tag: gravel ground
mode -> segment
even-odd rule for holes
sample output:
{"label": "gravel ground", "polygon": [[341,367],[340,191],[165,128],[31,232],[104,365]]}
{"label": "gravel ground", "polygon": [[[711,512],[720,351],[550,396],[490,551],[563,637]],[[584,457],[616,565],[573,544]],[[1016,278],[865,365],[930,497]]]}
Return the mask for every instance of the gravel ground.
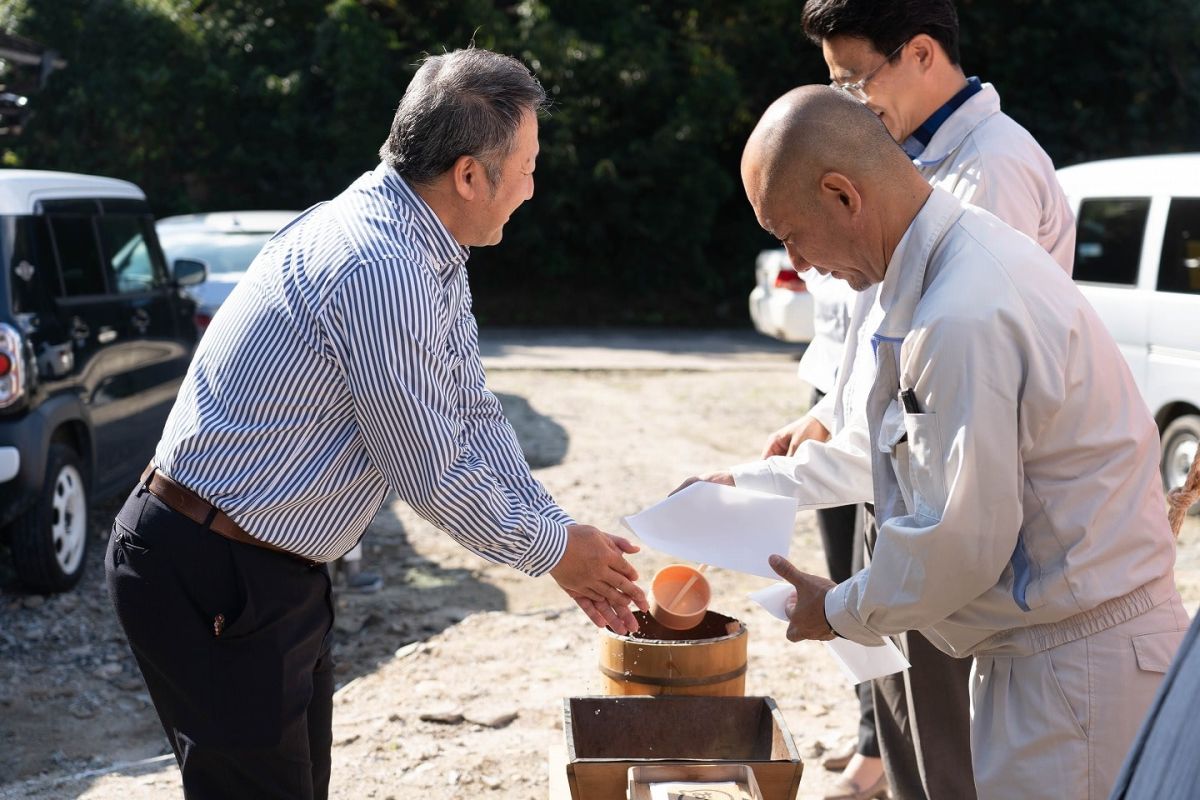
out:
{"label": "gravel ground", "polygon": [[[338,594],[338,691],[335,701],[333,798],[546,798],[548,749],[562,742],[562,698],[602,693],[596,664],[599,635],[548,578],[533,580],[475,558],[397,502],[384,507],[367,535],[367,566],[385,576],[385,589],[374,595]],[[537,475],[576,518],[617,532],[620,517],[659,500],[689,474],[753,459],[768,428],[798,410],[802,393],[786,359],[751,371],[492,370],[492,386],[502,397]],[[135,665],[111,614],[103,584],[102,537],[117,506],[110,504],[93,512],[95,531],[85,580],[74,593],[50,597],[18,594],[5,552],[0,558],[0,798],[82,798],[122,800],[179,796],[177,774]],[[799,797],[819,798],[834,778],[819,767],[819,754],[854,735],[855,707],[851,691],[817,644],[787,644],[782,625],[744,598],[766,581],[714,568],[710,573],[714,609],[744,621],[751,628],[747,694],[774,696],[807,763]],[[1200,598],[1200,526],[1193,517],[1182,535],[1178,581],[1191,610]],[[803,568],[821,572],[823,563],[811,513],[798,514],[791,556]],[[633,558],[644,580],[670,558],[648,551]]]}

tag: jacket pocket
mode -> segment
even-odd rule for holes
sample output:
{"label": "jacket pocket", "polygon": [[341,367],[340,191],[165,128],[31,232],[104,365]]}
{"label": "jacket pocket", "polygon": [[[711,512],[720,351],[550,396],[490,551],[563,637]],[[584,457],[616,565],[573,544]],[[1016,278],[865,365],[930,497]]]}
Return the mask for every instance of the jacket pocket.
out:
{"label": "jacket pocket", "polygon": [[910,455],[908,431],[905,424],[904,414],[898,402],[894,400],[886,407],[881,423],[877,447],[880,452],[888,454],[896,481],[908,514],[914,514],[915,510],[910,472]]}
{"label": "jacket pocket", "polygon": [[1135,636],[1132,640],[1138,665],[1141,670],[1150,672],[1165,673],[1168,669],[1187,631],[1166,631]]}
{"label": "jacket pocket", "polygon": [[947,500],[944,477],[944,452],[938,420],[934,412],[920,413],[905,413],[903,422],[907,433],[910,479],[912,486],[913,513],[939,521],[943,516]]}

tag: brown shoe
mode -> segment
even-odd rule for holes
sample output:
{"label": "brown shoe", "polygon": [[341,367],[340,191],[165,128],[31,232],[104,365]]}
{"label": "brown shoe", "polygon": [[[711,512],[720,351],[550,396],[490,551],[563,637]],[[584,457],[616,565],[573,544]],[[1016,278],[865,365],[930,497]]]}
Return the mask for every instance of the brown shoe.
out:
{"label": "brown shoe", "polygon": [[823,800],[876,800],[888,798],[888,783],[886,774],[881,774],[878,780],[871,786],[860,789],[856,783],[847,778],[840,778],[832,789],[824,795]]}
{"label": "brown shoe", "polygon": [[857,743],[852,743],[846,746],[846,750],[829,755],[822,761],[822,765],[827,771],[840,772],[845,769],[857,751]]}

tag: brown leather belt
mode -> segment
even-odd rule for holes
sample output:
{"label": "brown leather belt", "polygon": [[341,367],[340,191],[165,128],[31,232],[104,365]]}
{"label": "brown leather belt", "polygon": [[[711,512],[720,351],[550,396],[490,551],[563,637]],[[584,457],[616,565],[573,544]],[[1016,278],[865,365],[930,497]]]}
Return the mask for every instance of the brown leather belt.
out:
{"label": "brown leather belt", "polygon": [[254,537],[247,533],[225,513],[186,487],[162,473],[151,462],[142,474],[141,483],[167,506],[198,524],[227,539],[236,542],[273,551],[300,561],[309,566],[319,566],[317,562],[286,550]]}

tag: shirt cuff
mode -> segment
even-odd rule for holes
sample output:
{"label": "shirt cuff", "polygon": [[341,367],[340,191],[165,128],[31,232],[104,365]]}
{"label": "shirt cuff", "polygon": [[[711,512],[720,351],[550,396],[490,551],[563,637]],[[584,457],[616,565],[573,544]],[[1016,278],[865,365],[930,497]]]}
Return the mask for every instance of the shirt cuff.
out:
{"label": "shirt cuff", "polygon": [[576,524],[576,521],[561,508],[556,505],[549,505],[541,510],[541,515],[550,521],[559,523],[568,526]]}
{"label": "shirt cuff", "polygon": [[866,646],[876,646],[880,644],[881,635],[871,630],[860,622],[852,611],[852,605],[859,592],[861,582],[870,571],[864,570],[847,580],[837,585],[826,594],[824,604],[827,621],[839,636]]}
{"label": "shirt cuff", "polygon": [[794,497],[791,487],[784,482],[779,481],[768,459],[734,466],[730,469],[735,485],[739,488],[748,489],[771,494]]}
{"label": "shirt cuff", "polygon": [[536,514],[531,514],[533,533],[533,540],[530,546],[517,562],[513,564],[514,568],[532,577],[541,576],[556,566],[565,553],[568,533],[566,524],[545,518]]}
{"label": "shirt cuff", "polygon": [[824,396],[820,401],[812,406],[805,415],[816,420],[822,424],[828,432],[832,434],[834,423],[834,413],[836,401],[836,397],[832,392]]}

